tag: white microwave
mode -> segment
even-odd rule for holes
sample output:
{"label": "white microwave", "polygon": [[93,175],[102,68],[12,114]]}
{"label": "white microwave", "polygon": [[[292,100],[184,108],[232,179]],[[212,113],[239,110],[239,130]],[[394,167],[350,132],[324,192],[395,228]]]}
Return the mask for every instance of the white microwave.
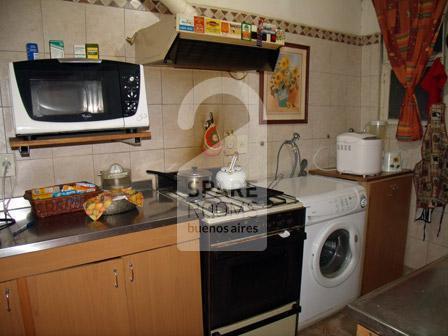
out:
{"label": "white microwave", "polygon": [[14,62],[9,64],[13,112],[16,135],[38,135],[60,133],[72,133],[107,130],[116,130],[148,128],[149,122],[143,66],[139,65],[115,61],[80,59],[46,59],[40,60]]}

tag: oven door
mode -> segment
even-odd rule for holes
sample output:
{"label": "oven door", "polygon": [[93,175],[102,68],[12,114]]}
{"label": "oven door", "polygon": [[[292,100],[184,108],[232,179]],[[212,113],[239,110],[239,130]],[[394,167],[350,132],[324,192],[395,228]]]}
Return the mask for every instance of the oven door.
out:
{"label": "oven door", "polygon": [[[13,74],[16,78],[12,82],[13,101],[17,133],[26,134],[50,132],[56,131],[77,131],[110,128],[120,128],[124,127],[120,88],[120,75],[119,68],[115,62],[101,61],[58,60],[57,59],[28,62],[17,62],[13,64]],[[37,127],[37,132],[33,129]]]}
{"label": "oven door", "polygon": [[267,236],[267,248],[263,251],[253,251],[259,242],[249,241],[238,244],[238,251],[222,251],[216,250],[208,253],[209,259],[209,287],[208,295],[209,301],[208,318],[210,330],[229,325],[234,323],[275,309],[299,300],[304,234],[302,230],[291,229],[289,237],[283,238],[278,234],[272,234]]}

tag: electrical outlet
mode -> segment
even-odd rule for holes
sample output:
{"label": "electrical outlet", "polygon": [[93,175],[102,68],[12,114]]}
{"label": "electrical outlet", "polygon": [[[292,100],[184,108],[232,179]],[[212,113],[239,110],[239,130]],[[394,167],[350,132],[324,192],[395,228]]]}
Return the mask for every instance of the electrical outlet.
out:
{"label": "electrical outlet", "polygon": [[8,167],[6,172],[6,176],[15,176],[15,162],[14,155],[12,154],[0,154],[0,176],[3,176],[4,168],[4,163],[5,165],[8,161],[10,163]]}
{"label": "electrical outlet", "polygon": [[237,151],[238,147],[238,140],[237,136],[233,134],[233,130],[231,131],[227,131],[224,140],[224,155],[227,156],[232,156]]}

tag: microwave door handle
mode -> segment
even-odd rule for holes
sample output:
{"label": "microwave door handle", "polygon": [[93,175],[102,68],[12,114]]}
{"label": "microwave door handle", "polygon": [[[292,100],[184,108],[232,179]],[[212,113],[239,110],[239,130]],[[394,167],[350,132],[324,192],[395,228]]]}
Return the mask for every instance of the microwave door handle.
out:
{"label": "microwave door handle", "polygon": [[84,113],[88,111],[88,94],[85,87],[84,89],[83,87],[82,96],[83,101],[82,104],[82,112]]}
{"label": "microwave door handle", "polygon": [[93,63],[95,64],[100,63],[103,61],[100,59],[94,59],[76,58],[61,58],[57,59],[59,63]]}
{"label": "microwave door handle", "polygon": [[94,82],[92,93],[93,103],[93,109],[92,113],[95,113],[96,115],[98,108],[98,103],[97,99],[98,91],[98,86],[96,82]]}

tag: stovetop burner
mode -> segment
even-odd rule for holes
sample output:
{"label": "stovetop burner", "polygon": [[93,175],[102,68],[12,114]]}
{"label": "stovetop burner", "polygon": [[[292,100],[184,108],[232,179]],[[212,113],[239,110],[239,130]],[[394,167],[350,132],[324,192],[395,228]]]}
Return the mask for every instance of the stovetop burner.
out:
{"label": "stovetop burner", "polygon": [[175,191],[166,192],[168,195],[174,198],[180,199],[189,205],[201,211],[205,217],[211,218],[242,214],[252,211],[267,209],[282,205],[297,203],[297,200],[293,197],[272,189],[268,189],[256,186],[248,186],[247,188],[229,191],[215,188],[209,190],[199,198],[191,198],[186,194]]}
{"label": "stovetop burner", "polygon": [[223,201],[218,198],[205,198],[207,199],[200,200],[198,199],[193,201],[194,204],[199,206],[200,207],[205,209],[211,213],[215,216],[222,216],[226,215],[229,211],[229,209],[228,204],[224,201]]}

